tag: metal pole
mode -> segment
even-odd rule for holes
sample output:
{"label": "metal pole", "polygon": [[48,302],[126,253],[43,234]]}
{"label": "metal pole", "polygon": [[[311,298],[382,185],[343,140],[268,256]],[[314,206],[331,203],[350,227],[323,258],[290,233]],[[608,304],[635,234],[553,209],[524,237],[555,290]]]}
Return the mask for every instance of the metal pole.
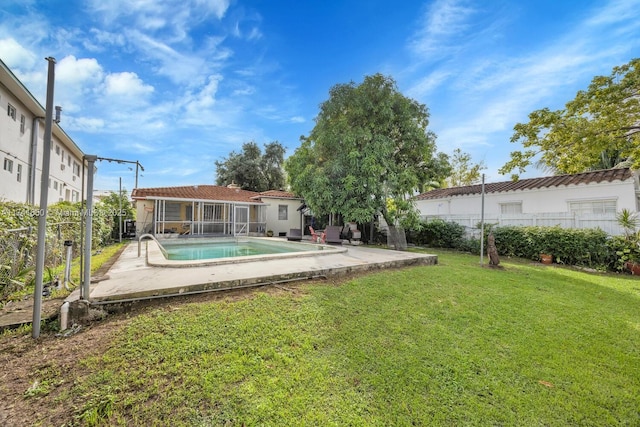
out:
{"label": "metal pole", "polygon": [[92,232],[93,199],[93,188],[95,161],[97,160],[97,156],[93,155],[85,155],[84,157],[87,161],[87,168],[88,172],[87,179],[87,206],[85,218],[84,265],[84,278],[82,286],[81,298],[88,301],[90,294],[91,264]]}
{"label": "metal pole", "polygon": [[40,334],[40,329],[43,285],[43,276],[45,256],[46,234],[46,220],[48,204],[48,189],[50,169],[50,157],[52,132],[54,93],[55,69],[56,60],[52,57],[47,57],[48,65],[48,73],[47,86],[45,128],[43,146],[43,159],[41,179],[40,207],[38,220],[37,243],[36,265],[34,297],[32,329],[32,338],[38,338]]}
{"label": "metal pole", "polygon": [[122,179],[120,176],[119,181],[119,192],[118,196],[119,204],[118,220],[119,226],[119,241],[121,244],[122,240]]}
{"label": "metal pole", "polygon": [[136,159],[136,167],[135,183],[135,187],[137,190],[138,186],[138,172],[140,164]]}
{"label": "metal pole", "polygon": [[484,219],[485,185],[485,174],[482,174],[482,179],[481,202],[481,245],[480,262],[481,267],[484,261]]}

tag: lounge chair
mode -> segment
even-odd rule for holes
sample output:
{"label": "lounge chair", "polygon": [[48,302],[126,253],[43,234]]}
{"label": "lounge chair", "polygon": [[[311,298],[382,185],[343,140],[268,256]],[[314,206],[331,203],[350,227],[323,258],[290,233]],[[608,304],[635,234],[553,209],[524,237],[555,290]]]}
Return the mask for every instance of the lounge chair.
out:
{"label": "lounge chair", "polygon": [[295,228],[291,228],[287,236],[287,240],[292,241],[301,241],[302,237],[302,231],[303,230]]}
{"label": "lounge chair", "polygon": [[342,240],[340,235],[341,229],[341,227],[337,226],[327,226],[325,229],[325,241],[326,243],[335,244],[342,244]]}

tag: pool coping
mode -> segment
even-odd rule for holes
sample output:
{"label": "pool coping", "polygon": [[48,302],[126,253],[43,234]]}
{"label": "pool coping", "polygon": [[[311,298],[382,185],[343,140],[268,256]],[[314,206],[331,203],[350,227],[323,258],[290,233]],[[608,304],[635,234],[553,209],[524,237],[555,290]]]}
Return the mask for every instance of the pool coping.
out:
{"label": "pool coping", "polygon": [[[194,260],[170,260],[166,258],[158,244],[155,240],[147,240],[146,257],[147,265],[156,267],[177,268],[184,268],[210,266],[266,261],[278,259],[295,258],[329,255],[348,252],[346,247],[315,243],[295,242],[286,242],[287,244],[296,245],[304,245],[315,248],[312,250],[295,252],[272,254],[255,255],[236,257],[231,257],[214,259]],[[260,237],[242,237],[244,239],[269,242],[273,242],[272,238]]]}

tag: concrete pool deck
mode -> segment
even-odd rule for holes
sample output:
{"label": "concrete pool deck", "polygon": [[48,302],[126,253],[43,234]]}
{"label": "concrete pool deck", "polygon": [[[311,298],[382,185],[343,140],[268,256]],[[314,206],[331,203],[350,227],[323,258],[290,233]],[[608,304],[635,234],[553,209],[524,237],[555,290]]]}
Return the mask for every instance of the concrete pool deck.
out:
{"label": "concrete pool deck", "polygon": [[107,273],[104,279],[92,285],[89,299],[92,305],[110,304],[214,291],[227,290],[286,282],[289,281],[332,276],[379,269],[419,265],[437,265],[437,256],[359,246],[343,246],[347,251],[316,256],[260,260],[250,262],[183,268],[159,267],[147,265],[145,257],[146,251],[143,244],[142,256],[138,257],[138,241],[129,244]]}

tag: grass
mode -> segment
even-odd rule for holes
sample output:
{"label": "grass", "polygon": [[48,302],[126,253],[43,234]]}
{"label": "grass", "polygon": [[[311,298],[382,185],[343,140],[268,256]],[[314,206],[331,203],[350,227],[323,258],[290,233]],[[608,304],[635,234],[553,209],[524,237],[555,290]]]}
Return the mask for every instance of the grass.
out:
{"label": "grass", "polygon": [[[98,271],[102,265],[109,261],[127,242],[116,243],[101,249],[91,257],[91,270],[92,274]],[[8,295],[6,301],[19,301],[34,295],[35,280],[32,280],[22,288]],[[51,280],[51,276],[57,277],[62,281],[64,277],[65,263],[51,268],[45,268],[43,280],[45,283]],[[71,281],[77,285],[81,282],[80,275],[80,257],[76,257],[72,262],[70,276]],[[64,298],[72,292],[63,288],[61,289],[53,289],[51,298]]]}
{"label": "grass", "polygon": [[[479,267],[477,257],[441,252],[440,265],[382,272],[358,278],[338,286],[304,285],[304,294],[276,295],[259,292],[245,300],[189,304],[135,317],[104,355],[81,361],[84,375],[70,392],[85,402],[76,412],[76,421],[88,425],[194,425],[198,426],[239,425],[382,425],[639,425],[640,413],[640,281],[630,276],[593,274],[566,269],[550,268],[519,262],[506,262],[503,271]],[[37,405],[38,390],[29,397]]]}

